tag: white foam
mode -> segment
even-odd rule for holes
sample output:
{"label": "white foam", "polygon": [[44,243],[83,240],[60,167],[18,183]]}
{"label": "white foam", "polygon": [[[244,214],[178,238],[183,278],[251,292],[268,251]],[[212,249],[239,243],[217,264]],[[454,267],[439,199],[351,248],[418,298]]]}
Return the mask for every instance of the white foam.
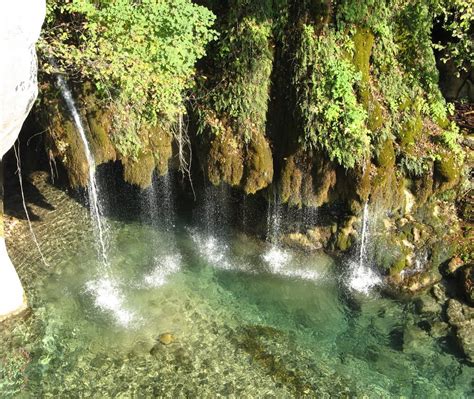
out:
{"label": "white foam", "polygon": [[126,327],[129,326],[131,322],[135,320],[135,315],[130,311],[124,308],[122,296],[119,289],[114,281],[108,278],[101,278],[101,279],[90,281],[86,284],[87,291],[95,297],[95,305],[99,308],[105,311],[109,311],[119,324]]}
{"label": "white foam", "polygon": [[149,287],[158,287],[164,285],[167,281],[168,276],[179,271],[181,267],[182,260],[180,254],[174,254],[172,255],[168,255],[161,258],[157,257],[155,259],[155,267],[152,272],[145,276],[144,279],[145,285]]}
{"label": "white foam", "polygon": [[222,243],[216,238],[213,236],[202,237],[198,232],[192,232],[191,235],[192,239],[196,245],[200,254],[208,263],[214,267],[222,269],[229,270],[233,269],[231,263],[227,260],[228,256],[228,246]]}
{"label": "white foam", "polygon": [[368,295],[372,289],[381,283],[382,281],[381,277],[373,270],[369,267],[367,265],[353,262],[350,262],[350,268],[351,272],[348,279],[348,283],[349,288],[355,291]]}
{"label": "white foam", "polygon": [[[310,269],[302,268],[301,265],[293,265],[292,263],[293,257],[291,253],[273,244],[262,256],[262,258],[269,267],[270,273],[286,277],[299,279],[313,281],[319,280],[321,277],[320,273]],[[292,266],[296,266],[298,268],[292,268]]]}
{"label": "white foam", "polygon": [[269,248],[269,250],[265,252],[262,256],[263,260],[270,266],[271,272],[275,273],[279,273],[283,267],[287,266],[289,262],[290,262],[292,258],[291,254],[284,250],[274,245]]}

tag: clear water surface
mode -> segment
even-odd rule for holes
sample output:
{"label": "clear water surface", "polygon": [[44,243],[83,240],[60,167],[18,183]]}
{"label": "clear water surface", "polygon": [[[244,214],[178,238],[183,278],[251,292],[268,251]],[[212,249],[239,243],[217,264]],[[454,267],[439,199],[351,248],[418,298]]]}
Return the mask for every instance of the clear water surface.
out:
{"label": "clear water surface", "polygon": [[[294,252],[232,232],[215,234],[202,227],[181,226],[167,229],[148,223],[109,221],[109,269],[104,270],[87,228],[87,211],[72,204],[73,211],[64,210],[43,220],[48,229],[37,229],[53,268],[45,270],[25,248],[12,252],[28,290],[33,307],[32,314],[22,322],[3,330],[0,357],[6,365],[18,360],[20,369],[17,374],[5,371],[0,386],[0,396],[37,397],[210,397],[282,398],[293,397],[446,398],[468,398],[472,393],[472,370],[449,351],[443,341],[432,338],[419,326],[411,304],[382,298],[375,293],[369,296],[353,293],[346,286],[341,268],[325,255],[308,255]],[[160,344],[159,336],[166,333],[172,334],[171,345]]]}

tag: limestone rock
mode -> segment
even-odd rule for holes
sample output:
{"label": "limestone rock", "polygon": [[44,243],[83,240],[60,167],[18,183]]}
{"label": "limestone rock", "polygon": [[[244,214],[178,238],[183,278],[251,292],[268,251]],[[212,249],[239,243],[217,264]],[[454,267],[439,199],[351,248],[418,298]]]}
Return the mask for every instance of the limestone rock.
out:
{"label": "limestone rock", "polygon": [[[37,63],[35,47],[45,15],[45,0],[18,0],[13,2],[2,2],[0,6],[0,53],[2,57],[0,64],[0,134],[0,164],[4,155],[14,143],[37,95]],[[25,295],[20,281],[7,253],[3,233],[3,172],[0,168],[0,281],[0,321],[9,316],[18,313],[26,307]]]}
{"label": "limestone rock", "polygon": [[447,267],[448,271],[450,274],[454,274],[463,264],[463,261],[458,257],[453,257],[449,262]]}
{"label": "limestone rock", "polygon": [[445,302],[447,298],[446,294],[446,290],[444,286],[440,283],[438,284],[436,284],[432,287],[431,292],[432,296],[436,299],[438,303],[443,303]]}
{"label": "limestone rock", "polygon": [[0,8],[0,51],[2,58],[0,65],[0,78],[2,82],[0,86],[0,159],[13,144],[37,96],[37,61],[35,47],[35,43],[39,36],[41,27],[45,16],[45,0],[18,0],[13,2],[2,2]]}

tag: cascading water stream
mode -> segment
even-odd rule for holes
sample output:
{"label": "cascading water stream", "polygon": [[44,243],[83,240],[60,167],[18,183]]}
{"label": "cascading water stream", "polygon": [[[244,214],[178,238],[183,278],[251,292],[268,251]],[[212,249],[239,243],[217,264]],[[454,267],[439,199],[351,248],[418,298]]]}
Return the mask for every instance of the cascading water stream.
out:
{"label": "cascading water stream", "polygon": [[273,246],[278,246],[280,238],[281,220],[281,209],[278,197],[277,190],[273,188],[273,200],[268,202],[267,215],[267,239]]}
{"label": "cascading water stream", "polygon": [[267,240],[270,244],[270,248],[264,253],[262,257],[269,267],[272,273],[276,273],[281,272],[282,268],[288,265],[288,264],[291,259],[291,255],[286,251],[280,247],[281,221],[281,207],[278,196],[277,189],[273,187],[273,200],[268,202],[267,215]]}
{"label": "cascading water stream", "polygon": [[367,257],[367,247],[368,225],[368,219],[369,215],[368,208],[368,202],[366,202],[364,206],[363,215],[362,229],[361,234],[361,239],[359,251],[359,268],[362,268]]}
{"label": "cascading water stream", "polygon": [[369,259],[369,248],[370,222],[369,205],[367,201],[364,205],[362,217],[362,225],[360,233],[360,238],[358,255],[358,259],[350,261],[350,274],[348,284],[351,289],[365,294],[369,294],[370,290],[381,282],[381,278],[371,267]]}
{"label": "cascading water stream", "polygon": [[127,326],[135,319],[134,313],[124,308],[123,304],[124,300],[116,282],[112,277],[108,255],[107,236],[107,226],[105,221],[102,217],[102,213],[97,182],[95,177],[96,165],[88,143],[83,124],[74,102],[71,91],[62,76],[58,74],[57,79],[57,83],[68,108],[73,118],[76,127],[82,140],[89,168],[89,180],[88,191],[90,210],[93,223],[93,229],[97,244],[97,250],[104,269],[99,271],[100,275],[97,280],[92,280],[87,283],[87,291],[93,294],[95,298],[95,303],[98,308],[111,312],[116,320],[122,325]]}
{"label": "cascading water stream", "polygon": [[94,226],[94,232],[99,243],[99,253],[102,259],[104,266],[108,268],[109,264],[107,253],[106,238],[106,227],[104,222],[102,219],[102,213],[99,199],[97,182],[95,176],[96,166],[86,136],[84,127],[80,116],[75,105],[71,92],[67,84],[61,75],[57,74],[57,83],[68,108],[73,118],[74,122],[82,140],[89,168],[89,180],[88,191],[90,210]]}

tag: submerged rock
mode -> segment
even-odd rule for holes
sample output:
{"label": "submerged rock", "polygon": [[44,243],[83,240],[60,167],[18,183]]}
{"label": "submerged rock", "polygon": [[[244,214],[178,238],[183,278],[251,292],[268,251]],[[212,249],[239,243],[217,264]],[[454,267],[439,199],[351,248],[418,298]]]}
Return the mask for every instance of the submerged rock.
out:
{"label": "submerged rock", "polygon": [[474,305],[474,264],[470,264],[458,270],[458,280],[465,300],[472,305]]}
{"label": "submerged rock", "polygon": [[425,295],[418,298],[415,303],[415,306],[418,313],[426,315],[436,315],[441,313],[441,306],[437,303],[435,299],[429,296]]}
{"label": "submerged rock", "polygon": [[445,302],[447,298],[446,293],[446,288],[441,284],[443,283],[440,283],[436,284],[432,287],[431,292],[432,296],[436,299],[438,303],[443,303]]}
{"label": "submerged rock", "polygon": [[456,341],[468,360],[472,363],[474,363],[474,308],[460,302],[454,299],[450,299],[448,302],[447,315],[449,323],[453,328],[455,333]]}
{"label": "submerged rock", "polygon": [[175,342],[175,336],[170,333],[162,333],[158,338],[159,342],[164,345],[169,345]]}
{"label": "submerged rock", "polygon": [[423,352],[429,338],[427,332],[416,325],[410,325],[405,328],[403,335],[403,352],[410,353]]}
{"label": "submerged rock", "polygon": [[449,332],[449,327],[448,323],[441,321],[435,321],[431,326],[430,331],[430,335],[434,338],[439,338],[447,336]]}

